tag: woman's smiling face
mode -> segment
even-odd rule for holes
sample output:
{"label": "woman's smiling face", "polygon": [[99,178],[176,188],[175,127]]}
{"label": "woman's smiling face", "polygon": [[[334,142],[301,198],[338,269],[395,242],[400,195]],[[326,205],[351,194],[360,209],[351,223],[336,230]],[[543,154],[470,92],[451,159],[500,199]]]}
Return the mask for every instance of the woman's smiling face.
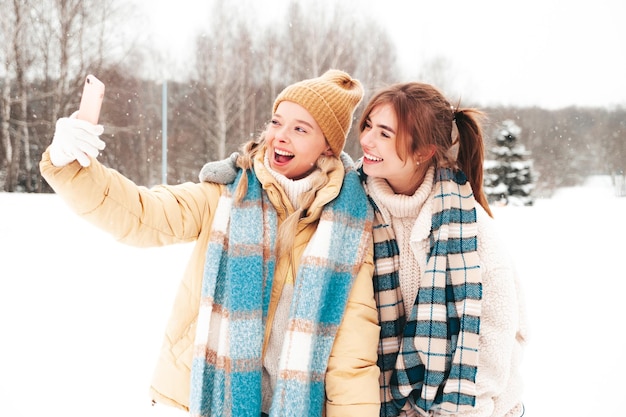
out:
{"label": "woman's smiling face", "polygon": [[363,170],[368,176],[381,178],[385,179],[396,193],[405,193],[409,190],[414,189],[416,176],[418,170],[414,157],[409,154],[404,162],[397,153],[398,130],[397,116],[391,104],[382,104],[373,108],[366,120],[359,138],[363,153]]}
{"label": "woman's smiling face", "polygon": [[268,126],[266,134],[267,149],[269,162],[272,169],[290,179],[297,180],[305,177],[315,169],[316,162],[321,155],[332,155],[330,148],[319,125],[307,110],[298,104],[288,101],[281,101],[278,106]]}

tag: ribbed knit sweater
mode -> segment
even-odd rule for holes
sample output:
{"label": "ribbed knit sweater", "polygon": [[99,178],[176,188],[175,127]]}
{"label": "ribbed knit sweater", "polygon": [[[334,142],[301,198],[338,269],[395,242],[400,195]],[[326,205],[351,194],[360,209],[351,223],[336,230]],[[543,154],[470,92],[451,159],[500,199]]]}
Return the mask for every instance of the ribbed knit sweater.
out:
{"label": "ribbed knit sweater", "polygon": [[[400,253],[399,257],[400,263],[399,278],[404,301],[405,314],[408,314],[415,302],[419,287],[420,267],[416,257],[416,253],[412,250],[411,237],[415,221],[432,189],[434,177],[434,167],[427,172],[423,182],[413,195],[409,196],[395,193],[385,179],[368,177],[368,186],[370,195],[387,209],[391,217],[391,222]],[[427,251],[422,251],[420,256],[424,256]],[[427,259],[423,259],[421,263],[425,263]]]}

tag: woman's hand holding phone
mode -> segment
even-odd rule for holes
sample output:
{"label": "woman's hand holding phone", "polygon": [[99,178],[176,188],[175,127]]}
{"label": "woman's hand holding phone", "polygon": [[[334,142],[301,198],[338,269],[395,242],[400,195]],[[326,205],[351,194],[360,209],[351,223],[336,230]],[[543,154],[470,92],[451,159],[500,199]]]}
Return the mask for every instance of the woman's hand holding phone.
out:
{"label": "woman's hand holding phone", "polygon": [[86,167],[90,164],[90,156],[95,158],[105,147],[105,142],[98,137],[103,133],[103,125],[97,125],[104,92],[104,84],[92,75],[88,75],[86,79],[80,106],[78,111],[74,113],[69,117],[64,117],[57,120],[54,136],[49,149],[50,160],[54,166],[61,167],[67,165],[75,160],[79,162],[81,166]]}

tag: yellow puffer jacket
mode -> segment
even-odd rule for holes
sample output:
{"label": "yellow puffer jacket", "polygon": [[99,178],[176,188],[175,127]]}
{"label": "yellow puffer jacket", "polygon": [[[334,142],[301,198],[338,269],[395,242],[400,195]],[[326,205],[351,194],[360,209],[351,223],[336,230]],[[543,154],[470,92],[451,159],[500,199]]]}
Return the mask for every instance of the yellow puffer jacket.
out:
{"label": "yellow puffer jacket", "polygon": [[[82,217],[110,233],[122,243],[143,247],[164,245],[197,240],[176,296],[150,390],[151,396],[154,401],[188,410],[192,353],[206,250],[214,214],[223,185],[208,183],[187,183],[174,186],[160,186],[149,189],[137,185],[114,170],[105,167],[93,158],[89,167],[83,168],[76,162],[60,168],[53,166],[46,150],[40,163],[40,172],[53,189]],[[379,370],[376,364],[379,330],[372,283],[373,267],[371,247],[351,291],[346,311],[331,352],[326,377],[326,417],[378,416],[380,403],[378,382]],[[292,256],[281,253],[277,261],[271,299],[270,314],[278,303],[283,283],[292,279],[303,250],[314,232],[324,205],[338,195],[343,179],[343,169],[337,169],[324,191],[319,193],[307,216],[300,221]],[[292,208],[285,194],[262,164],[261,154],[255,162],[255,170],[278,214],[280,223],[288,214],[283,207]],[[266,343],[271,329],[271,319],[266,327]]]}

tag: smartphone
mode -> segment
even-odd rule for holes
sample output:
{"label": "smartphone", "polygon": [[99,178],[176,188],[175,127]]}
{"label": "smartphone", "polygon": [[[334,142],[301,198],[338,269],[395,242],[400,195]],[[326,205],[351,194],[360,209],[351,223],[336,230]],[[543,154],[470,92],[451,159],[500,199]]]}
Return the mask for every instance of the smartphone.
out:
{"label": "smartphone", "polygon": [[99,119],[100,112],[105,90],[105,85],[93,75],[90,74],[86,77],[78,113],[76,117],[79,119],[87,121],[93,124],[97,124]]}

